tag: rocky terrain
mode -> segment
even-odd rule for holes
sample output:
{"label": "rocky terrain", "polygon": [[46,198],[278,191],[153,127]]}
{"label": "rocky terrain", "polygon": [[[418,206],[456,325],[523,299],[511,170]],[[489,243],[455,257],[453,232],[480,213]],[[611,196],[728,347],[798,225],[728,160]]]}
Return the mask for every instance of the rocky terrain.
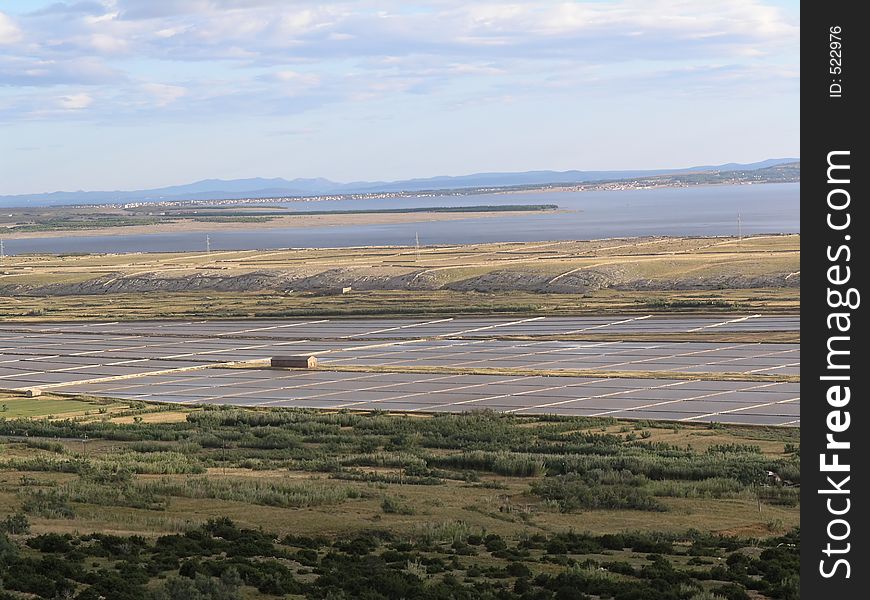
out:
{"label": "rocky terrain", "polygon": [[721,274],[709,276],[691,276],[644,278],[621,266],[602,266],[579,269],[557,275],[517,267],[495,270],[462,278],[443,278],[440,271],[397,267],[310,269],[305,268],[255,271],[246,273],[199,272],[168,275],[157,272],[138,273],[133,275],[114,273],[83,281],[43,284],[0,284],[0,295],[65,296],[158,292],[181,292],[202,291],[225,292],[272,291],[292,293],[329,294],[349,287],[358,291],[381,290],[439,290],[487,292],[584,293],[605,289],[628,290],[686,290],[787,287],[799,288],[801,275],[784,272],[759,275]]}

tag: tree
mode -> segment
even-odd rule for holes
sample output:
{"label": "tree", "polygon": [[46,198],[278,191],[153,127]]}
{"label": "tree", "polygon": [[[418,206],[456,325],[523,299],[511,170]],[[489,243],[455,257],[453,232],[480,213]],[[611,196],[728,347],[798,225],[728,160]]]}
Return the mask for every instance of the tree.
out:
{"label": "tree", "polygon": [[30,533],[30,524],[28,519],[25,514],[18,512],[12,515],[8,515],[0,524],[0,531],[15,535],[20,535]]}

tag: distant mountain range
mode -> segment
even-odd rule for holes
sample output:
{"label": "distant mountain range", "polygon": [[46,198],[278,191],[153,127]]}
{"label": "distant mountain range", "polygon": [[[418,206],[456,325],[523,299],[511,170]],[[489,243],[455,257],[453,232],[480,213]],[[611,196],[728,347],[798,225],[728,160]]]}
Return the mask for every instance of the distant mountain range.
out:
{"label": "distant mountain range", "polygon": [[364,182],[338,183],[322,178],[299,178],[291,180],[280,178],[254,178],[230,180],[208,179],[188,184],[151,189],[127,191],[79,191],[0,196],[0,206],[15,207],[85,204],[101,204],[177,200],[197,200],[276,197],[389,192],[407,192],[485,187],[500,187],[575,183],[710,171],[756,170],[800,161],[796,158],[780,158],[746,164],[732,163],[675,169],[603,171],[538,171],[491,173],[478,173],[460,176],[443,176],[387,182]]}

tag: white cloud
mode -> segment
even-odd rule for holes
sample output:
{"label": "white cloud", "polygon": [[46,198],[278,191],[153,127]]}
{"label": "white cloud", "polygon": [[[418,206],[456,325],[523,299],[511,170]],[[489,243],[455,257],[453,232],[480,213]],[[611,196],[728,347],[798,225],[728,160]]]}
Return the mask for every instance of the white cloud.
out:
{"label": "white cloud", "polygon": [[35,58],[31,56],[0,56],[0,85],[14,86],[49,86],[69,84],[89,85],[116,84],[123,81],[123,74],[97,58],[83,57],[74,57],[66,59],[48,58]]}
{"label": "white cloud", "polygon": [[184,31],[184,28],[176,27],[169,27],[162,29],[160,29],[154,32],[154,35],[159,38],[167,38],[175,36]]}
{"label": "white cloud", "polygon": [[[555,93],[580,93],[586,86],[624,77],[626,69],[651,82],[687,65],[733,65],[736,73],[783,54],[797,55],[798,27],[782,10],[758,0],[632,0],[572,2],[536,0],[463,2],[459,0],[433,0],[421,6],[402,0],[365,0],[347,1],[281,0],[104,0],[63,4],[19,17],[17,23],[0,13],[0,43],[16,42],[13,50],[0,57],[0,86],[113,85],[100,96],[100,107],[110,111],[173,106],[172,115],[183,109],[201,110],[205,98],[211,110],[281,111],[288,95],[294,97],[293,110],[318,104],[410,94],[449,92],[466,86],[466,98],[450,97],[450,103],[467,101],[473,93],[504,96],[503,86],[514,87],[514,95],[542,88]],[[787,58],[770,70],[775,73],[798,67],[796,58]],[[246,94],[257,98],[245,107],[237,103]],[[213,88],[213,79],[234,80]],[[172,84],[154,82],[171,76]]]}
{"label": "white cloud", "polygon": [[140,85],[141,90],[153,98],[155,106],[160,107],[166,106],[174,102],[186,94],[187,90],[183,87],[172,85],[156,83],[146,83]]}
{"label": "white cloud", "polygon": [[314,87],[320,84],[321,78],[315,74],[307,73],[284,69],[277,71],[273,74],[274,79],[283,82],[287,82],[306,87]]}
{"label": "white cloud", "polygon": [[457,0],[437,2],[424,11],[407,10],[411,5],[404,1],[314,2],[302,1],[290,3],[276,0],[118,0],[106,3],[104,14],[45,14],[28,20],[34,44],[45,49],[48,41],[84,46],[81,51],[117,52],[126,48],[143,57],[179,60],[235,60],[241,54],[265,63],[285,62],[289,59],[323,60],[337,57],[430,54],[459,58],[505,56],[550,59],[555,55],[571,56],[578,60],[600,57],[608,62],[638,58],[667,58],[690,49],[694,56],[731,49],[771,45],[787,40],[796,41],[798,25],[789,22],[778,8],[764,5],[762,0],[622,0],[614,2],[555,2],[545,1],[464,3]]}
{"label": "white cloud", "polygon": [[59,98],[57,103],[58,107],[64,110],[80,110],[88,107],[94,102],[93,97],[86,93],[77,93],[79,94],[66,95]]}
{"label": "white cloud", "polygon": [[21,30],[11,18],[0,11],[0,44],[11,44],[21,40]]}
{"label": "white cloud", "polygon": [[99,33],[95,33],[89,37],[88,41],[89,45],[99,52],[109,54],[120,53],[126,51],[129,46],[127,40],[116,36]]}

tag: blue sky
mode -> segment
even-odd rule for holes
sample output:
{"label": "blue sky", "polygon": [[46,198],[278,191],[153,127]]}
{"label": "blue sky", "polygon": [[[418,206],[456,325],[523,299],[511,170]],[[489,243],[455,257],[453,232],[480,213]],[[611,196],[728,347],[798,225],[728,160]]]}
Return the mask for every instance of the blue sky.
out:
{"label": "blue sky", "polygon": [[338,181],[399,179],[489,171],[660,168],[799,155],[799,2],[757,0],[633,0],[558,2],[539,0],[500,2],[349,0],[310,2],[303,0],[0,0],[0,195],[78,189],[134,189],[182,183],[210,177],[326,177]]}

